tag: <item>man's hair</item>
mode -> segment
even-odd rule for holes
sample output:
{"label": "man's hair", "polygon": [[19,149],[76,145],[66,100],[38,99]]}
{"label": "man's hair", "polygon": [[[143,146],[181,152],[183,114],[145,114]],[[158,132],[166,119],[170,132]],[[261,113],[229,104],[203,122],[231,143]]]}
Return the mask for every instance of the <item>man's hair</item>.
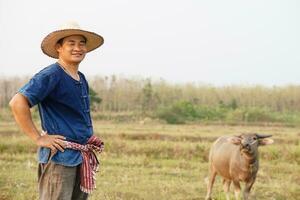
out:
{"label": "man's hair", "polygon": [[62,38],[56,42],[58,43],[56,44],[60,44],[62,47],[63,39],[65,38]]}

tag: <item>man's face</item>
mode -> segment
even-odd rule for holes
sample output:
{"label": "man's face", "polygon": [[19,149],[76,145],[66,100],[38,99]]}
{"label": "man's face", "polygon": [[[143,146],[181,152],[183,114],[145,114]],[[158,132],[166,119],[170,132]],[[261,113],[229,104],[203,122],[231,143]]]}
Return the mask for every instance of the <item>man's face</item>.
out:
{"label": "man's face", "polygon": [[87,51],[86,45],[86,41],[84,37],[80,35],[72,35],[74,36],[69,36],[64,38],[61,44],[57,44],[56,47],[57,52],[58,50],[59,55],[59,59],[62,59],[64,62],[69,63],[77,63],[79,64],[84,58]]}

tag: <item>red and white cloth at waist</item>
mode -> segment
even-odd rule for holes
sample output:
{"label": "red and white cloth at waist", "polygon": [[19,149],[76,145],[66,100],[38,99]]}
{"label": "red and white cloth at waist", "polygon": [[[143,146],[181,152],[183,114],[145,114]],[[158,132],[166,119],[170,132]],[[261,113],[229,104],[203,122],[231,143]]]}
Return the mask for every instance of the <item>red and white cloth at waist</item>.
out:
{"label": "red and white cloth at waist", "polygon": [[98,170],[99,166],[99,162],[95,154],[96,153],[100,153],[102,152],[104,148],[104,144],[100,139],[93,135],[89,138],[89,139],[85,145],[83,145],[76,143],[68,141],[66,141],[66,148],[68,148],[80,151],[82,155],[83,161],[81,165],[80,171],[81,179],[80,188],[83,192],[87,193],[91,193],[96,187],[96,182],[95,184],[96,177],[96,173]]}

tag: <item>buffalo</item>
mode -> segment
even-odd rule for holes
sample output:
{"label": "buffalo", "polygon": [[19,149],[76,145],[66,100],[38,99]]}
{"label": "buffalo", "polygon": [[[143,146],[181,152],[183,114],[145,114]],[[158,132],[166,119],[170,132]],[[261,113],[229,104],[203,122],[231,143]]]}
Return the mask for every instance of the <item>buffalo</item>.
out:
{"label": "buffalo", "polygon": [[210,151],[209,158],[209,162],[210,174],[208,183],[207,190],[206,200],[211,200],[211,194],[216,175],[222,176],[223,180],[223,188],[226,194],[226,199],[229,200],[230,199],[229,194],[230,184],[233,183],[234,187],[235,194],[235,198],[239,200],[241,188],[239,182],[245,182],[245,186],[243,192],[243,199],[248,200],[250,191],[255,181],[259,166],[258,151],[258,147],[264,145],[272,144],[274,141],[270,139],[271,135],[265,135],[253,133],[247,134],[242,134],[238,136],[223,136],[219,138],[214,142]]}

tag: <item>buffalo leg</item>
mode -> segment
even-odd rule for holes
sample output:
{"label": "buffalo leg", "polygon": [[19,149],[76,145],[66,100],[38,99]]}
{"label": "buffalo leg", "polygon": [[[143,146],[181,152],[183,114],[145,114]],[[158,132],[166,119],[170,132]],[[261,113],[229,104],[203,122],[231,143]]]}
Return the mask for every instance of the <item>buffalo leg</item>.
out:
{"label": "buffalo leg", "polygon": [[245,200],[248,200],[250,192],[251,189],[255,181],[255,179],[254,177],[251,181],[247,182],[246,181],[245,187],[243,192],[243,196]]}
{"label": "buffalo leg", "polygon": [[224,191],[226,194],[226,199],[229,200],[230,200],[230,187],[231,181],[229,180],[223,179],[223,187]]}
{"label": "buffalo leg", "polygon": [[207,194],[205,199],[207,200],[211,200],[211,195],[212,189],[215,179],[215,178],[217,174],[215,170],[213,169],[211,169],[209,181],[207,187]]}
{"label": "buffalo leg", "polygon": [[234,188],[235,198],[237,200],[239,200],[240,194],[241,189],[239,181],[233,181]]}

